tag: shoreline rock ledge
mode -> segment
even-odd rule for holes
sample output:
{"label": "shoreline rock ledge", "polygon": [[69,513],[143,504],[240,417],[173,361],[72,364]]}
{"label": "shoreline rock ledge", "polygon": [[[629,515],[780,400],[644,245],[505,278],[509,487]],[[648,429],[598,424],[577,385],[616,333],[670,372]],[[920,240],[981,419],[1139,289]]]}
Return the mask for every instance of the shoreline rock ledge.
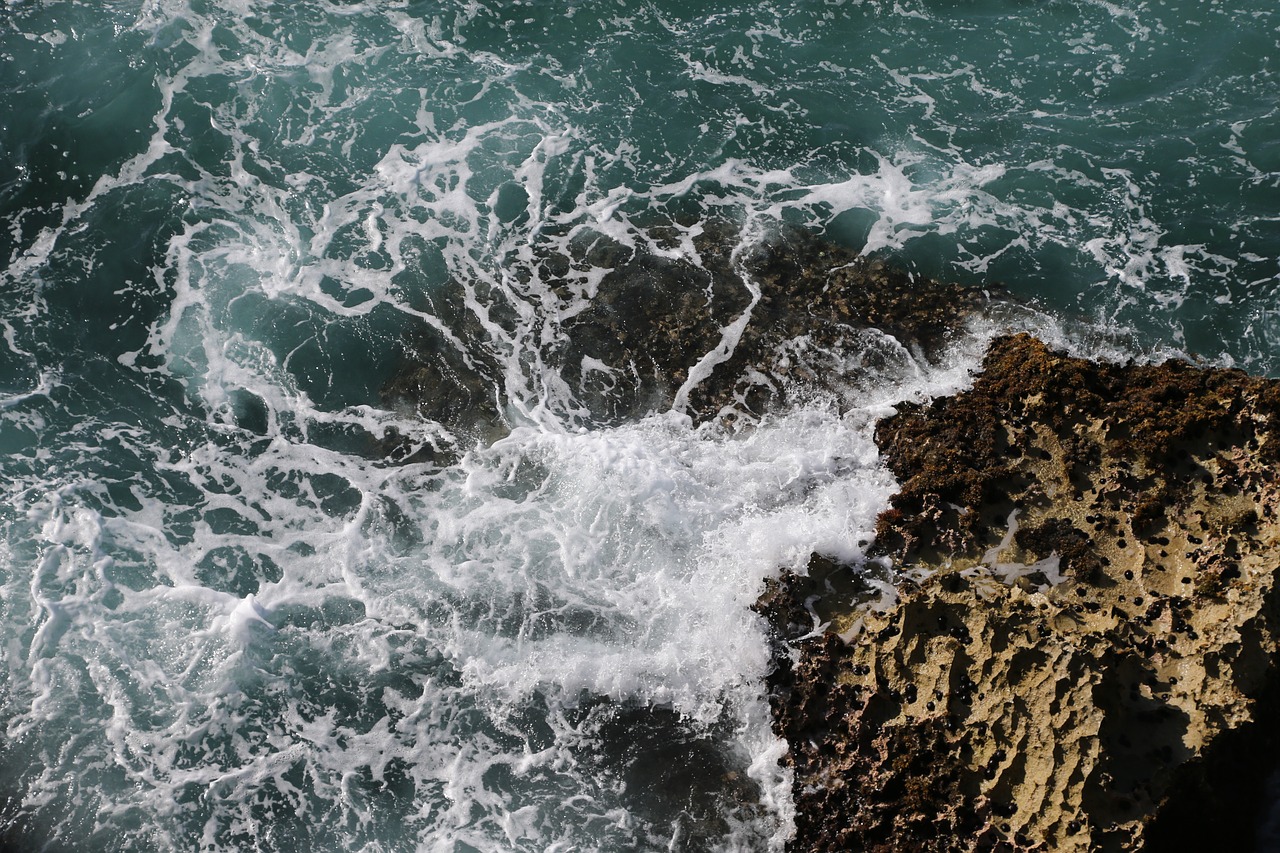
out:
{"label": "shoreline rock ledge", "polygon": [[[1099,365],[1056,352],[1028,335],[996,339],[971,390],[903,410],[877,426],[877,442],[903,488],[879,519],[874,552],[902,578],[896,603],[858,602],[856,573],[815,554],[807,576],[790,574],[770,583],[756,607],[774,626],[776,667],[769,685],[776,729],[789,743],[798,815],[793,851],[1252,849],[1267,776],[1275,768],[1280,634],[1280,464],[1280,382],[1173,361],[1158,365]],[[830,625],[814,636],[813,598],[818,616]]]}

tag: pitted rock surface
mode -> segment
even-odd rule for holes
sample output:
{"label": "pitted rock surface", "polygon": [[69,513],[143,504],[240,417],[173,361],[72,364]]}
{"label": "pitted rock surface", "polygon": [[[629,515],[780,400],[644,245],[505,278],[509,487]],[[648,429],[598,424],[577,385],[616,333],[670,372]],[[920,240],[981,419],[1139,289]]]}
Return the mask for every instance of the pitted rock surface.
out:
{"label": "pitted rock surface", "polygon": [[[896,567],[924,580],[905,583],[898,601],[884,610],[837,606],[830,633],[800,642],[794,665],[783,646],[812,627],[799,602],[813,593],[813,580],[791,576],[771,584],[759,607],[779,632],[778,668],[770,682],[777,729],[790,742],[798,815],[793,850],[1123,850],[1250,849],[1263,776],[1273,768],[1277,723],[1277,651],[1280,647],[1279,518],[1280,386],[1274,381],[1174,362],[1156,366],[1098,365],[1051,351],[1036,339],[1021,335],[996,340],[972,389],[924,406],[908,406],[878,427],[877,442],[904,487],[879,522],[877,545]],[[816,556],[813,567],[830,576],[836,569]]]}

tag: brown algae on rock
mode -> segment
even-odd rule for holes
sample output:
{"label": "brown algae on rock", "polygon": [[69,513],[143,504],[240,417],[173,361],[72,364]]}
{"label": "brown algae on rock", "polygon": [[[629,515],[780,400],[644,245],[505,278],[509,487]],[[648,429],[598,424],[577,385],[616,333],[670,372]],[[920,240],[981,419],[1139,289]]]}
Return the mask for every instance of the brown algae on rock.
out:
{"label": "brown algae on rock", "polygon": [[[1273,755],[1280,618],[1276,585],[1280,384],[1232,370],[1206,370],[1176,361],[1150,367],[1096,364],[1057,353],[1025,334],[995,340],[972,389],[924,406],[908,405],[876,429],[883,456],[904,486],[879,520],[876,548],[899,569],[914,569],[920,583],[905,582],[895,605],[856,611],[862,631],[848,645],[832,632],[799,641],[795,662],[780,648],[770,685],[776,728],[790,743],[798,819],[793,850],[1119,850],[1248,849],[1263,776]],[[811,632],[812,620],[799,603],[812,595],[812,580],[790,576],[772,583],[758,606],[784,640]]]}

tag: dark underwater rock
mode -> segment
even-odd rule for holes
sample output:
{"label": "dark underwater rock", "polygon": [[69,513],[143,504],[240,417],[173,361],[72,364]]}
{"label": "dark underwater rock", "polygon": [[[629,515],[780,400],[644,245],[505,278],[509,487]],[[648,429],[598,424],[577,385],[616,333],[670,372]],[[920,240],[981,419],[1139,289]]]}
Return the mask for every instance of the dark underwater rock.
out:
{"label": "dark underwater rock", "polygon": [[418,462],[450,463],[467,446],[501,436],[507,430],[501,404],[502,364],[476,311],[463,288],[454,283],[436,293],[423,294],[418,308],[437,322],[418,322],[404,335],[402,363],[380,390],[384,406],[409,411],[424,420],[443,428],[428,441],[412,440],[392,429],[382,439],[382,457],[395,463]]}
{"label": "dark underwater rock", "polygon": [[[796,851],[1251,849],[1264,776],[1275,766],[1278,704],[1280,489],[1280,383],[1230,370],[1201,369],[1178,361],[1148,367],[1096,364],[1052,351],[1028,335],[996,339],[971,390],[923,406],[909,405],[877,427],[877,441],[903,488],[879,520],[876,545],[882,557],[919,580],[904,581],[898,601],[882,609],[826,603],[832,631],[797,642],[813,625],[800,603],[813,594],[814,580],[790,576],[771,582],[757,607],[774,625],[779,653],[770,688],[777,730],[791,745],[797,817]],[[823,575],[839,574],[830,561],[814,560]]]}
{"label": "dark underwater rock", "polygon": [[[760,817],[760,791],[741,756],[727,754],[723,748],[730,720],[719,721],[708,730],[692,723],[667,706],[589,701],[569,716],[585,735],[583,763],[605,779],[617,779],[625,807],[654,833],[650,840],[675,853],[690,853],[712,849],[732,835],[732,825],[750,826]],[[756,837],[750,840],[763,846],[765,839]]]}
{"label": "dark underwater rock", "polygon": [[[917,276],[877,258],[864,257],[798,229],[786,228],[763,240],[740,246],[738,229],[727,222],[711,220],[692,238],[693,254],[675,252],[674,233],[667,256],[653,250],[595,246],[596,264],[609,268],[588,308],[565,322],[564,373],[604,419],[623,418],[676,405],[699,421],[757,415],[791,402],[792,391],[822,389],[835,379],[848,384],[860,370],[875,371],[903,358],[935,359],[972,314],[990,302],[986,291]],[[584,364],[607,366],[612,372],[607,393],[592,395]],[[700,363],[710,370],[679,399],[677,394]],[[726,340],[726,330],[741,318],[748,318],[735,340]],[[651,231],[661,249],[661,228]]]}
{"label": "dark underwater rock", "polygon": [[[654,224],[633,247],[596,233],[570,243],[570,250],[542,254],[530,268],[516,273],[544,303],[531,314],[504,303],[505,296],[483,288],[469,299],[455,282],[424,309],[441,320],[440,328],[423,323],[406,343],[405,363],[383,390],[384,401],[442,425],[465,444],[502,434],[511,360],[530,363],[527,371],[547,371],[566,385],[587,422],[611,424],[675,406],[698,420],[751,418],[794,401],[793,394],[829,391],[913,359],[934,360],[971,315],[989,302],[988,292],[911,274],[880,259],[863,257],[795,228],[785,228],[762,240],[743,241],[739,227],[713,218],[692,229]],[[387,454],[399,459],[447,458],[448,447],[413,448],[391,435]],[[515,355],[493,336],[499,327],[508,340],[536,343],[537,350]]]}

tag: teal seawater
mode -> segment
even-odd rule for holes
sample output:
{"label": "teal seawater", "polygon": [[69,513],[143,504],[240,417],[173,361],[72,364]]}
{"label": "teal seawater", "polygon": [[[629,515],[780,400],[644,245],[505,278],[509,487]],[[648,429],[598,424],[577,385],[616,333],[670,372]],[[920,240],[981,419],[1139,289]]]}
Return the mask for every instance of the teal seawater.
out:
{"label": "teal seawater", "polygon": [[[666,412],[610,428],[594,423],[556,372],[559,324],[590,301],[600,272],[580,263],[552,278],[544,262],[600,235],[640,245],[654,222],[675,220],[686,239],[711,215],[743,223],[748,238],[794,223],[932,275],[1004,286],[1036,308],[1038,330],[1084,352],[1143,358],[1180,354],[1275,375],[1280,363],[1280,14],[1271,3],[1134,0],[819,2],[376,2],[229,0],[2,1],[0,13],[0,653],[0,821],[18,849],[500,850],[780,849],[789,827],[788,782],[758,689],[767,661],[762,629],[746,609],[764,576],[821,548],[856,562],[892,481],[879,466],[865,426],[892,401],[954,388],[981,346],[961,347],[950,369],[888,375],[858,412],[792,411],[730,436]],[[425,324],[468,357],[484,352],[509,435],[491,444],[388,406],[378,392],[402,361],[404,334]],[[373,450],[387,428],[421,443],[456,441],[472,450],[457,464],[389,466]]]}

